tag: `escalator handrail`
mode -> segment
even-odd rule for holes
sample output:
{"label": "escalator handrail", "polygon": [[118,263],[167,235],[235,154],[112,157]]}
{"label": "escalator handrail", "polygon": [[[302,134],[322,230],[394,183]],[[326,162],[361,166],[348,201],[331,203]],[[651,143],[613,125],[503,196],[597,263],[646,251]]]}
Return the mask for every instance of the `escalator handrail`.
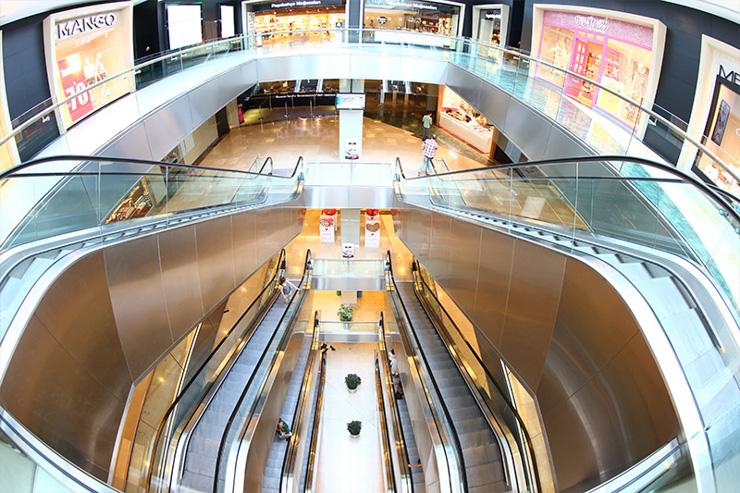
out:
{"label": "escalator handrail", "polygon": [[[420,281],[437,303],[449,320],[459,336],[465,343],[469,351],[474,357],[479,366],[483,369],[488,380],[493,383],[506,405],[512,412],[520,427],[526,439],[529,454],[532,459],[532,466],[535,476],[535,480],[538,491],[541,490],[538,467],[535,461],[534,450],[530,436],[523,420],[515,407],[494,377],[470,343],[463,335],[459,327],[433,291],[420,274],[420,270],[416,269],[412,269],[412,275]],[[436,332],[442,341],[446,341],[436,324],[432,323]],[[414,259],[413,262],[419,267],[419,261]],[[445,347],[449,353],[449,347],[445,343]],[[417,299],[423,302],[417,294]],[[489,411],[495,416],[493,410]],[[459,371],[464,371],[461,367]]]}
{"label": "escalator handrail", "polygon": [[213,482],[213,492],[216,493],[218,489],[219,473],[222,466],[221,459],[224,449],[226,445],[225,441],[229,430],[233,425],[239,410],[258,372],[257,370],[262,364],[269,351],[270,347],[276,336],[279,328],[284,324],[286,315],[287,315],[299,292],[302,292],[312,261],[311,251],[309,248],[306,253],[303,272],[299,289],[294,290],[281,316],[256,365],[241,393],[233,410],[230,415],[223,432],[216,457],[216,461]]}
{"label": "escalator handrail", "polygon": [[382,379],[380,370],[379,353],[374,362],[375,370],[376,398],[380,422],[381,444],[382,453],[384,460],[384,470],[387,482],[388,482],[386,490],[395,493],[397,490],[396,478],[393,468],[393,455],[390,449],[390,438],[388,432],[388,418],[385,412],[385,398],[383,392]]}
{"label": "escalator handrail", "polygon": [[[398,401],[394,395],[392,399],[396,417],[395,424],[397,424],[400,435],[397,439],[401,442],[401,446],[404,454],[406,464],[410,465],[411,463],[404,432],[403,424],[400,418],[400,411],[398,405]],[[380,333],[380,337],[383,343],[381,354],[381,356],[387,358],[387,350],[384,314],[381,310],[379,323]],[[405,468],[408,473],[408,482],[409,492],[414,493],[414,484],[408,466]],[[392,381],[392,373],[391,375],[391,383]]]}
{"label": "escalator handrail", "polygon": [[[60,172],[20,173],[24,170],[50,163],[62,161],[79,161],[83,164],[95,162],[122,164],[136,164],[197,171],[208,171],[221,172],[227,175],[260,176],[268,176],[282,180],[290,180],[296,177],[301,169],[304,162],[303,156],[299,156],[292,170],[290,175],[263,175],[257,172],[235,169],[231,169],[208,166],[183,164],[133,158],[128,158],[97,156],[71,155],[59,155],[31,160],[12,167],[0,173],[0,181],[15,177],[56,176],[75,175],[75,171]],[[126,172],[124,174],[139,175],[144,173]],[[93,172],[93,174],[107,174],[103,172]],[[267,158],[272,162],[271,157]]]}
{"label": "escalator handrail", "polygon": [[311,435],[309,442],[308,457],[306,469],[304,473],[304,493],[313,491],[312,486],[314,471],[314,467],[318,442],[319,433],[318,433],[321,420],[321,411],[323,406],[324,396],[324,392],[326,377],[326,359],[325,354],[321,356],[319,368],[319,376],[316,397],[314,401],[314,413],[313,420],[310,427]]}
{"label": "escalator handrail", "polygon": [[[395,164],[398,177],[405,181],[425,180],[485,171],[496,171],[526,168],[536,166],[540,167],[567,164],[613,161],[634,163],[657,169],[676,177],[677,182],[685,183],[692,186],[722,207],[730,216],[740,223],[740,213],[733,208],[726,197],[732,197],[737,204],[740,200],[727,191],[720,193],[713,187],[670,165],[638,157],[613,155],[602,155],[598,156],[587,156],[547,159],[541,160],[502,164],[465,169],[460,169],[432,175],[407,177],[402,169],[400,157],[396,157]],[[660,181],[667,182],[672,180],[665,178],[637,177],[624,177],[616,176],[617,179],[627,181]],[[578,175],[569,177],[556,177],[561,178],[579,179]],[[581,177],[590,179],[592,177]]]}
{"label": "escalator handrail", "polygon": [[[429,363],[423,348],[413,328],[409,326],[409,331],[415,340],[421,356],[424,361],[425,366],[429,371],[426,372],[430,378],[440,402],[445,418],[449,424],[453,432],[452,437],[455,449],[457,452],[462,485],[462,491],[468,491],[467,471],[457,430],[448,408],[443,398],[436,379],[431,371],[431,367]],[[407,320],[411,323],[411,318],[398,289],[395,279],[393,270],[391,252],[387,249],[386,256],[386,260],[391,281],[396,292],[405,316]]]}
{"label": "escalator handrail", "polygon": [[[275,268],[273,275],[260,292],[252,301],[241,316],[236,320],[228,332],[214,348],[194,373],[190,379],[181,389],[178,396],[170,405],[167,409],[157,429],[156,436],[151,449],[152,453],[156,453],[157,447],[167,421],[179,403],[181,399],[196,379],[196,378],[219,350],[240,323],[242,322],[243,318],[262,297],[267,292],[268,288],[275,289],[275,282],[280,271],[280,267],[286,256],[285,250],[281,249]],[[150,460],[148,464],[147,478],[146,482],[148,489],[151,489],[151,484],[154,465],[154,460]],[[218,377],[208,384],[199,402],[206,396],[218,379]],[[255,331],[253,330],[249,337],[244,344],[248,343]],[[235,353],[231,358],[239,356]],[[265,306],[271,306],[271,302]]]}
{"label": "escalator handrail", "polygon": [[293,465],[295,458],[297,444],[297,432],[303,421],[303,412],[309,397],[309,393],[310,373],[314,363],[317,351],[319,338],[319,311],[314,312],[312,341],[311,344],[311,354],[305,367],[304,374],[299,392],[299,397],[296,402],[293,412],[293,420],[290,427],[293,433],[289,438],[288,443],[281,467],[280,480],[278,491],[282,492]]}

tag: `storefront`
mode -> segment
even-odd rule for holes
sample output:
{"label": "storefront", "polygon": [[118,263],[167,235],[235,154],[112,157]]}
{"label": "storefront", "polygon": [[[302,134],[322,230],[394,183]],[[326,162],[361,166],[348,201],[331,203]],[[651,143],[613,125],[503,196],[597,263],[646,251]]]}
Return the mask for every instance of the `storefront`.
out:
{"label": "storefront", "polygon": [[398,31],[392,35],[388,33],[376,33],[375,40],[380,40],[392,42],[417,42],[428,43],[429,37],[414,37],[411,33],[423,33],[447,36],[459,36],[462,32],[465,5],[461,3],[444,1],[410,0],[365,0],[363,18],[364,28]]}
{"label": "storefront", "polygon": [[[132,7],[131,2],[118,2],[58,12],[47,17],[44,22],[44,36],[47,72],[53,101],[57,102],[85,90],[88,86],[100,82],[113,75],[126,71],[133,66]],[[59,109],[60,132],[64,130],[100,108],[134,90],[133,77],[120,77],[77,96]]]}
{"label": "storefront", "polygon": [[[665,39],[665,26],[658,20],[618,12],[580,7],[534,5],[532,52],[540,59],[588,78],[621,95],[646,107],[652,106],[656,91],[662,62]],[[647,124],[647,118],[632,105],[607,91],[576,77],[565,75],[562,71],[539,64],[533,69],[537,77],[563,88],[565,94],[582,104],[608,116],[628,128],[636,128],[636,134],[641,137]]]}
{"label": "storefront", "polygon": [[491,156],[494,139],[494,128],[481,113],[448,87],[443,87],[441,98],[439,97],[438,126],[487,156]]}
{"label": "storefront", "polygon": [[[329,32],[323,30],[337,29],[345,26],[347,4],[345,0],[312,0],[278,1],[250,0],[242,2],[242,12],[246,33],[251,34],[255,33],[260,35],[260,42],[267,44],[302,40],[309,41],[316,41],[331,36]],[[315,31],[312,33],[306,33],[302,31]]]}
{"label": "storefront", "polygon": [[476,5],[472,7],[473,23],[473,37],[482,43],[494,46],[507,46],[507,41],[509,18],[509,6],[501,4],[487,4],[483,5]]}
{"label": "storefront", "polygon": [[[697,85],[691,117],[687,133],[696,141],[701,141],[711,153],[724,162],[736,176],[740,174],[740,49],[703,35]],[[701,178],[736,195],[740,195],[740,184],[733,176],[703,153],[698,153],[696,147],[687,142],[682,150],[678,167],[685,170],[690,169]]]}

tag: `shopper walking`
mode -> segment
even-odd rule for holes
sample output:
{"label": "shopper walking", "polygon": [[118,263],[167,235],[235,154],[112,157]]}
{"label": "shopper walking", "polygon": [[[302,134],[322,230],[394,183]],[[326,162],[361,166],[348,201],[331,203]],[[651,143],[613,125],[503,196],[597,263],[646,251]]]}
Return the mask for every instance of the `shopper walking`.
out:
{"label": "shopper walking", "polygon": [[430,169],[433,171],[433,166],[432,161],[438,148],[438,145],[436,141],[436,135],[432,135],[432,136],[424,141],[422,149],[423,151],[423,162],[421,167],[419,170],[418,176],[421,176],[425,174],[429,174]]}
{"label": "shopper walking", "polygon": [[422,117],[423,133],[422,140],[425,141],[429,138],[431,126],[432,124],[432,118],[431,113],[427,113]]}

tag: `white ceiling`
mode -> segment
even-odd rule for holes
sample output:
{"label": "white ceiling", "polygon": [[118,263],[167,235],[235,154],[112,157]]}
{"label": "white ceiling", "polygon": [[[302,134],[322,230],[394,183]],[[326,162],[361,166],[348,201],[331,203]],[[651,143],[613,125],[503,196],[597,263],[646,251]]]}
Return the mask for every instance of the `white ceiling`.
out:
{"label": "white ceiling", "polygon": [[[69,6],[71,8],[80,4],[91,3],[91,0],[0,0],[0,26],[27,17],[41,13],[64,8]],[[146,0],[124,0],[123,1],[137,4]]]}

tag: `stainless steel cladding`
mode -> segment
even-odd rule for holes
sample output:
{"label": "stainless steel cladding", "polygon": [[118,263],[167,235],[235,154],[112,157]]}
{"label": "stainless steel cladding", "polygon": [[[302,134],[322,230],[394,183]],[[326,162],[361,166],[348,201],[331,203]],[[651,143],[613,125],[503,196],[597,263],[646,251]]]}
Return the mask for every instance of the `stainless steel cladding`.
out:
{"label": "stainless steel cladding", "polygon": [[665,383],[633,313],[618,291],[592,266],[552,249],[445,215],[413,208],[400,209],[396,222],[399,236],[476,326],[477,345],[484,348],[483,359],[494,375],[499,375],[501,359],[513,370],[536,399],[549,446],[558,490],[584,491],[623,471],[680,434],[679,424]]}
{"label": "stainless steel cladding", "polygon": [[302,220],[300,209],[274,208],[242,212],[156,233],[133,240],[110,244],[101,250],[92,250],[69,265],[49,288],[41,300],[15,351],[0,389],[0,400],[6,409],[35,435],[80,467],[103,480],[107,480],[121,419],[132,386],[200,320],[225,298],[231,291],[300,231]]}

